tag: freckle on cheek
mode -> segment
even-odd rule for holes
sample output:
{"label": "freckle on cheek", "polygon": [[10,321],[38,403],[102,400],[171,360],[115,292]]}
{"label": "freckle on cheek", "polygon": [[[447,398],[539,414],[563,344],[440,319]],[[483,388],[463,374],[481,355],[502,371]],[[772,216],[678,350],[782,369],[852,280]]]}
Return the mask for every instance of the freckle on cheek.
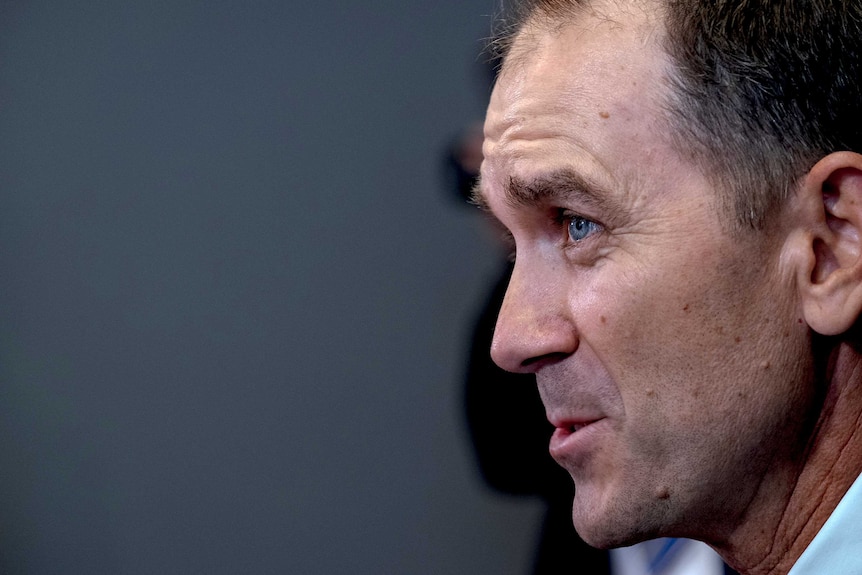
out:
{"label": "freckle on cheek", "polygon": [[656,492],[656,496],[660,499],[665,500],[669,498],[670,496],[669,488],[663,487]]}
{"label": "freckle on cheek", "polygon": [[610,116],[609,112],[605,111],[601,111],[599,114],[599,116],[603,119],[608,119]]}
{"label": "freckle on cheek", "polygon": [[734,340],[737,344],[741,342],[741,337],[737,336],[734,339]]}
{"label": "freckle on cheek", "polygon": [[769,361],[765,361],[761,363],[761,369],[766,370],[767,370],[771,367],[771,363]]}
{"label": "freckle on cheek", "polygon": [[604,316],[600,316],[600,320],[602,324],[605,324],[607,322],[607,318]]}
{"label": "freckle on cheek", "polygon": [[654,390],[652,389],[647,389],[645,392],[647,397],[653,397],[656,395]]}
{"label": "freckle on cheek", "polygon": [[689,304],[685,304],[683,308],[682,308],[684,312],[688,312],[690,311],[690,307]]}

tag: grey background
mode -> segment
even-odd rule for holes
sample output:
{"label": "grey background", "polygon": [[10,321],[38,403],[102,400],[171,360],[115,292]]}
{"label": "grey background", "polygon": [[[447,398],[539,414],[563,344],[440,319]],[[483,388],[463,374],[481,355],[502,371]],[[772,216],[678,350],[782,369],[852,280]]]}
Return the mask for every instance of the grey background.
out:
{"label": "grey background", "polygon": [[462,420],[460,386],[469,324],[497,270],[497,252],[477,215],[451,201],[441,173],[441,154],[454,133],[483,113],[487,94],[477,39],[490,33],[491,0],[388,1],[54,1],[0,1],[0,573],[78,573],[517,574],[527,572],[538,522],[537,502],[502,498],[484,488],[476,471]]}

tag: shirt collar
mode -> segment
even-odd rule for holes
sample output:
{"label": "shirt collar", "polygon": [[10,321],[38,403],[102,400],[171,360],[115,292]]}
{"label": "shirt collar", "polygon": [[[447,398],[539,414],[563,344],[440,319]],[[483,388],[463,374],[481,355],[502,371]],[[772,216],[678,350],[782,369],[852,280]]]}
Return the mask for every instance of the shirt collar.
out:
{"label": "shirt collar", "polygon": [[859,475],[821,529],[791,569],[788,575],[837,575],[862,573],[862,499],[862,475]]}

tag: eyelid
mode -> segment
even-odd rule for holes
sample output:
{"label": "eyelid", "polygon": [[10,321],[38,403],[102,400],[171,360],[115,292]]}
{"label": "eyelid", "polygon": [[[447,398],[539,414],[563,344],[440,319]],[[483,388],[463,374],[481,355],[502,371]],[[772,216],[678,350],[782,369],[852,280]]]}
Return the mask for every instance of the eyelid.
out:
{"label": "eyelid", "polygon": [[561,225],[576,218],[580,218],[593,223],[603,230],[605,226],[595,218],[566,208],[558,208],[556,211],[555,218],[557,224]]}

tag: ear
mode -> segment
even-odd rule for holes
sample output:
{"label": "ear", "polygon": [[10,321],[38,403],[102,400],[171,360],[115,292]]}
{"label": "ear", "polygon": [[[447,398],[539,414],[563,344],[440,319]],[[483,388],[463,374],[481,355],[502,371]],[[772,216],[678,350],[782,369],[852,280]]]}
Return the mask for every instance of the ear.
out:
{"label": "ear", "polygon": [[850,152],[837,152],[822,158],[806,175],[799,191],[802,208],[806,255],[797,277],[801,297],[804,319],[813,330],[824,335],[838,335],[850,330],[862,312],[862,155]]}

